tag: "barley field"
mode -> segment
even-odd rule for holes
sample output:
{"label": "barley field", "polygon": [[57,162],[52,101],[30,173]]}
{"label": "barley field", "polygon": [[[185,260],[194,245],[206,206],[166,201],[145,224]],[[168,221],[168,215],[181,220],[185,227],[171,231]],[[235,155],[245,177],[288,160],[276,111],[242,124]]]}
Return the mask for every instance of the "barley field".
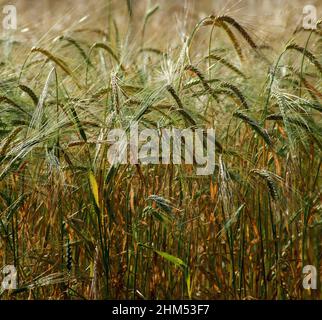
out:
{"label": "barley field", "polygon": [[[0,241],[0,282],[5,277],[4,266],[13,265],[16,270],[16,287],[0,290],[0,299],[238,299],[288,300],[293,299],[321,299],[322,251],[321,159],[322,143],[321,113],[322,85],[322,46],[321,1],[311,1],[317,12],[316,29],[303,29],[303,11],[306,1],[264,1],[158,0],[41,1],[19,0],[9,3],[17,7],[17,29],[0,31]],[[215,169],[211,175],[197,175],[195,164],[111,164],[107,158],[109,130],[117,128],[127,130],[132,122],[139,122],[140,129],[185,128],[214,128],[216,133]],[[317,289],[303,289],[303,268],[308,264],[317,269]],[[1,8],[8,3],[0,1]]]}

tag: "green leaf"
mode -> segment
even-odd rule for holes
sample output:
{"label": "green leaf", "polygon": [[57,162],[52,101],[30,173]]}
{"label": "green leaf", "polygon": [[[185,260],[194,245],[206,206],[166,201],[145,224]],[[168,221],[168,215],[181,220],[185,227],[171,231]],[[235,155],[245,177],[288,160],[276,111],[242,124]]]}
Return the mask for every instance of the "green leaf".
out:
{"label": "green leaf", "polygon": [[166,252],[155,250],[154,250],[157,254],[164,258],[175,265],[181,267],[186,268],[187,266],[181,259],[170,254]]}
{"label": "green leaf", "polygon": [[99,203],[99,198],[98,185],[95,177],[91,170],[89,173],[89,178],[90,186],[92,193],[92,194],[95,200],[95,202],[98,208],[100,208]]}
{"label": "green leaf", "polygon": [[191,275],[188,269],[186,276],[186,282],[187,288],[189,299],[191,299],[192,295],[191,279]]}

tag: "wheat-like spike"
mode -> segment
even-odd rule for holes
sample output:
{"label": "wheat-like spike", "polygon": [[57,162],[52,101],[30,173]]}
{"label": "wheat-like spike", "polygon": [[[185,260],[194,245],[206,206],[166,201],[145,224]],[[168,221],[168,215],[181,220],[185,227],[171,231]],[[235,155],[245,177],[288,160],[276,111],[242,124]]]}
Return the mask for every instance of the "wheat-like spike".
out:
{"label": "wheat-like spike", "polygon": [[179,97],[172,86],[171,85],[167,85],[166,88],[167,90],[171,95],[173,97],[179,108],[180,109],[184,109],[184,107]]}
{"label": "wheat-like spike", "polygon": [[314,85],[310,83],[304,75],[299,72],[295,71],[297,70],[292,70],[296,76],[301,80],[299,81],[292,79],[292,82],[296,84],[299,87],[301,85],[301,81],[303,83],[309,94],[312,98],[314,101],[318,103],[318,98],[322,98],[322,94]]}
{"label": "wheat-like spike", "polygon": [[[195,67],[191,65],[187,65],[184,70],[188,70],[196,74],[205,88],[205,92],[201,93],[203,94],[210,93],[217,101],[217,94],[228,93],[229,91],[221,89],[217,90],[213,90],[209,85],[205,79],[202,73]],[[235,86],[231,84],[226,82],[221,82],[221,87],[230,89],[238,98],[241,102],[243,106],[245,109],[249,109],[248,105],[245,98],[244,97],[239,89]]]}
{"label": "wheat-like spike", "polygon": [[305,77],[302,77],[302,80],[304,85],[309,93],[313,99],[317,100],[317,95],[321,100],[322,98],[322,93],[319,91],[311,84],[309,82]]}
{"label": "wheat-like spike", "polygon": [[200,81],[203,85],[206,91],[211,91],[211,89],[207,82],[206,82],[205,78],[202,73],[201,73],[199,69],[198,69],[194,66],[190,65],[186,65],[184,69],[190,71],[196,75],[197,75],[200,80]]}
{"label": "wheat-like spike", "polygon": [[20,119],[14,119],[11,121],[11,125],[14,126],[28,126],[28,121]]}
{"label": "wheat-like spike", "polygon": [[68,75],[73,79],[78,87],[81,88],[81,86],[78,81],[73,74],[66,63],[60,58],[56,57],[47,50],[44,49],[39,47],[34,47],[31,49],[31,53],[36,52],[38,52],[44,55],[50,60],[52,61],[57,65]]}
{"label": "wheat-like spike", "polygon": [[66,265],[68,272],[71,272],[72,270],[72,250],[71,248],[69,236],[67,235],[66,253]]}
{"label": "wheat-like spike", "polygon": [[218,99],[214,91],[209,85],[202,73],[195,67],[191,65],[187,65],[185,68],[185,70],[189,70],[190,71],[196,75],[197,75],[200,81],[204,87],[206,92],[212,95],[213,98],[219,103]]}
{"label": "wheat-like spike", "polygon": [[[174,89],[171,85],[169,85],[166,87],[168,91],[169,92],[176,102],[179,108],[178,111],[185,117],[183,118],[187,118],[191,125],[192,124],[194,127],[196,124],[195,120],[191,117],[183,107],[183,105],[180,99],[176,93]],[[215,143],[220,153],[223,151],[223,148],[221,144],[216,139]]]}
{"label": "wheat-like spike", "polygon": [[[236,102],[236,94],[233,92],[229,90],[225,89],[212,89],[212,93],[216,98],[217,103],[220,103],[220,100],[216,97],[219,95],[223,94],[229,97],[235,102]],[[194,97],[198,97],[203,96],[209,94],[208,91],[202,90],[204,91],[199,91],[192,94],[191,96]]]}
{"label": "wheat-like spike", "polygon": [[[196,80],[192,80],[188,82],[185,85],[184,83],[183,89],[185,90],[197,85],[201,83],[200,79]],[[217,79],[212,79],[208,80],[205,80],[205,81],[207,84],[212,83],[218,82],[221,80]]]}
{"label": "wheat-like spike", "polygon": [[266,130],[261,127],[256,121],[252,119],[247,115],[244,114],[239,111],[237,111],[232,115],[234,116],[241,119],[251,126],[263,139],[271,148],[273,145],[273,143],[271,139]]}
{"label": "wheat-like spike", "polygon": [[142,38],[144,38],[146,27],[149,20],[159,8],[159,5],[157,5],[153,7],[146,12],[144,19],[142,31]]}
{"label": "wheat-like spike", "polygon": [[[287,121],[309,132],[312,132],[312,130],[308,124],[302,120],[298,119],[291,118],[287,117]],[[272,114],[268,116],[267,115],[266,120],[280,121],[284,121],[284,119],[283,115],[279,114]]]}
{"label": "wheat-like spike", "polygon": [[221,87],[230,89],[238,98],[241,102],[243,106],[245,109],[249,109],[249,107],[247,103],[245,98],[239,89],[235,86],[227,82],[223,82],[222,84],[221,82]]}
{"label": "wheat-like spike", "polygon": [[[226,94],[227,95],[235,100],[236,97],[234,93],[228,90],[224,89],[212,89],[212,93],[217,96],[218,95],[222,94]],[[202,90],[200,91],[195,92],[190,96],[193,97],[198,97],[206,95],[207,95],[210,93],[206,90]]]}
{"label": "wheat-like spike", "polygon": [[[86,62],[88,59],[88,58],[84,50],[78,42],[74,39],[68,36],[61,36],[57,39],[60,40],[64,40],[73,45],[78,50],[80,54]],[[91,62],[89,61],[88,63],[92,66]]]}
{"label": "wheat-like spike", "polygon": [[126,1],[128,13],[130,18],[132,17],[133,11],[133,7],[132,9],[133,3],[132,5],[132,0],[128,0]]}
{"label": "wheat-like spike", "polygon": [[167,85],[166,88],[167,90],[171,95],[175,101],[178,106],[178,110],[183,116],[186,119],[191,123],[189,124],[196,125],[196,123],[194,119],[189,115],[185,109],[179,97],[172,86],[171,85]]}
{"label": "wheat-like spike", "polygon": [[257,49],[257,46],[251,37],[248,33],[236,20],[231,17],[224,15],[217,17],[212,17],[215,21],[226,22],[231,25],[239,31],[239,32],[249,44],[253,49]]}
{"label": "wheat-like spike", "polygon": [[[173,106],[172,104],[160,103],[159,103],[151,106],[151,110],[150,111],[156,110],[160,112],[160,110],[168,110],[174,107]],[[132,99],[134,98],[130,98],[124,102],[124,104],[129,105],[142,105],[142,100]]]}
{"label": "wheat-like spike", "polygon": [[31,120],[29,126],[30,128],[34,127],[39,129],[41,126],[44,113],[44,110],[45,102],[47,98],[50,85],[53,80],[53,77],[56,71],[55,72],[55,67],[52,67],[52,68],[49,73],[43,89],[39,99],[39,101],[35,109]]}
{"label": "wheat-like spike", "polygon": [[0,149],[0,156],[4,156],[5,155],[8,148],[11,142],[12,142],[22,129],[22,127],[16,127],[6,138],[2,145]]}
{"label": "wheat-like spike", "polygon": [[291,44],[290,44],[286,47],[285,51],[290,50],[295,50],[305,55],[309,60],[312,64],[314,64],[321,74],[322,74],[322,66],[317,59],[311,52],[304,48],[297,45],[298,44],[293,43]]}
{"label": "wheat-like spike", "polygon": [[115,111],[119,114],[120,112],[119,92],[117,80],[117,77],[114,73],[111,78],[112,97],[112,103]]}
{"label": "wheat-like spike", "polygon": [[273,200],[277,200],[278,198],[278,193],[277,188],[275,182],[268,171],[264,170],[261,170],[255,169],[250,172],[253,173],[254,173],[264,179],[265,179],[266,182],[269,190],[269,192]]}
{"label": "wheat-like spike", "polygon": [[120,67],[122,71],[126,71],[125,70],[124,66],[120,63],[120,61],[118,57],[111,47],[103,43],[99,42],[95,43],[94,43],[90,49],[88,55],[88,62],[86,68],[85,80],[85,84],[87,87],[88,79],[88,68],[90,61],[90,57],[92,52],[95,48],[99,48],[104,50],[109,53],[109,54],[117,63]]}
{"label": "wheat-like spike", "polygon": [[12,100],[9,98],[5,96],[0,96],[0,103],[3,102],[4,102],[18,109],[22,112],[26,114],[31,117],[31,114],[25,110],[20,106]]}
{"label": "wheat-like spike", "polygon": [[68,67],[66,63],[61,59],[57,57],[56,57],[47,50],[39,47],[33,47],[31,50],[32,54],[34,52],[38,52],[44,55],[50,60],[54,62],[64,70],[68,75],[71,75],[71,72]]}
{"label": "wheat-like spike", "polygon": [[62,225],[63,238],[66,238],[66,244],[63,245],[66,247],[66,252],[62,258],[65,260],[65,265],[68,273],[70,273],[72,270],[72,252],[70,242],[69,229],[69,225],[64,221],[63,220]]}
{"label": "wheat-like spike", "polygon": [[229,38],[232,43],[235,50],[241,61],[244,61],[244,56],[240,45],[235,35],[234,34],[227,25],[223,22],[217,22],[216,25],[223,28],[224,30],[227,34]]}
{"label": "wheat-like spike", "polygon": [[201,24],[203,25],[216,25],[223,28],[224,29],[231,40],[241,60],[243,60],[243,57],[241,49],[239,44],[236,38],[232,32],[228,27],[226,24],[227,23],[235,28],[242,36],[253,49],[257,49],[258,47],[257,46],[247,31],[233,18],[225,15],[219,16],[214,16],[212,15]]}
{"label": "wheat-like spike", "polygon": [[20,84],[22,85],[19,85],[19,88],[23,91],[29,95],[29,96],[33,101],[35,106],[37,106],[39,98],[38,100],[38,98],[31,88],[27,87],[29,86],[24,85]]}
{"label": "wheat-like spike", "polygon": [[266,119],[267,120],[271,120],[278,121],[283,120],[283,116],[280,114],[271,114],[267,116]]}
{"label": "wheat-like spike", "polygon": [[213,59],[219,62],[224,65],[228,68],[230,69],[237,74],[245,79],[246,79],[246,77],[237,67],[233,65],[228,61],[222,57],[219,56],[214,54],[212,54],[204,58],[207,59]]}
{"label": "wheat-like spike", "polygon": [[94,43],[90,49],[89,57],[93,49],[98,48],[102,49],[109,53],[112,58],[119,64],[122,71],[126,70],[125,69],[123,65],[121,64],[119,59],[116,54],[111,47],[103,43]]}
{"label": "wheat-like spike", "polygon": [[141,48],[139,51],[139,53],[148,52],[153,53],[159,55],[163,55],[161,56],[167,57],[167,53],[165,53],[158,49],[154,48]]}
{"label": "wheat-like spike", "polygon": [[226,32],[232,43],[236,51],[236,52],[242,62],[244,59],[244,58],[241,47],[238,42],[237,38],[236,37],[225,22],[223,18],[212,16],[209,17],[204,19],[203,20],[200,24],[200,26],[205,26],[209,25],[216,26],[221,28]]}
{"label": "wheat-like spike", "polygon": [[47,57],[45,58],[39,58],[34,60],[27,63],[26,64],[24,68],[27,69],[37,64],[42,63],[46,64],[49,60]]}

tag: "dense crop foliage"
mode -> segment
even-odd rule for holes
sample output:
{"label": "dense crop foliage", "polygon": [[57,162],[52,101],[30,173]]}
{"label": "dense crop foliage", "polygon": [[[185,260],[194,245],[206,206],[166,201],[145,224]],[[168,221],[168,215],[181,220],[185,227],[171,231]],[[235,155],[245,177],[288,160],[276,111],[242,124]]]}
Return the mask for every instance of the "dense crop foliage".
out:
{"label": "dense crop foliage", "polygon": [[[288,26],[295,31],[292,39],[281,38],[276,44],[265,43],[239,21],[229,15],[209,15],[175,38],[168,49],[158,38],[158,30],[148,30],[159,11],[157,6],[148,8],[142,21],[133,20],[131,1],[128,1],[128,26],[119,25],[110,10],[109,26],[83,26],[79,23],[62,33],[33,47],[26,43],[16,43],[6,61],[1,64],[0,105],[0,254],[2,265],[15,264],[18,274],[18,290],[1,291],[1,299],[41,299],[103,299],[188,299],[280,299],[321,298],[321,290],[305,291],[302,286],[302,267],[313,264],[321,271],[322,233],[321,188],[321,96],[321,23],[315,31]],[[106,156],[109,145],[106,134],[113,128],[127,129],[133,121],[138,121],[141,128],[216,128],[216,165],[214,173],[208,176],[196,176],[194,165],[136,165],[124,164],[111,166]],[[167,29],[166,23],[158,28]]]}

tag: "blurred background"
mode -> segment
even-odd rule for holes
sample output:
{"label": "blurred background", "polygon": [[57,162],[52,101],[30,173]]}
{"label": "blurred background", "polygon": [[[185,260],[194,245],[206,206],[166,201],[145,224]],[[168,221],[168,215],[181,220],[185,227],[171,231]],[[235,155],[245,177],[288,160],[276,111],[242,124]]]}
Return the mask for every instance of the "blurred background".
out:
{"label": "blurred background", "polygon": [[[16,5],[17,11],[18,29],[13,36],[17,38],[27,38],[35,42],[44,35],[50,32],[60,32],[81,25],[82,27],[90,25],[99,28],[108,29],[108,21],[112,16],[125,31],[129,22],[127,4],[132,2],[132,25],[141,24],[147,9],[159,5],[158,13],[154,16],[153,23],[149,26],[150,31],[170,35],[169,30],[178,31],[178,22],[185,20],[186,27],[191,27],[201,18],[210,14],[228,14],[236,19],[251,31],[264,38],[277,37],[287,31],[291,33],[300,22],[303,16],[303,7],[308,4],[316,6],[318,18],[321,18],[322,6],[322,1],[314,0],[197,0],[164,0],[160,1],[154,0],[55,0],[18,0],[14,1],[0,1],[2,7],[8,4]],[[167,28],[159,28],[165,24],[167,24]]]}

